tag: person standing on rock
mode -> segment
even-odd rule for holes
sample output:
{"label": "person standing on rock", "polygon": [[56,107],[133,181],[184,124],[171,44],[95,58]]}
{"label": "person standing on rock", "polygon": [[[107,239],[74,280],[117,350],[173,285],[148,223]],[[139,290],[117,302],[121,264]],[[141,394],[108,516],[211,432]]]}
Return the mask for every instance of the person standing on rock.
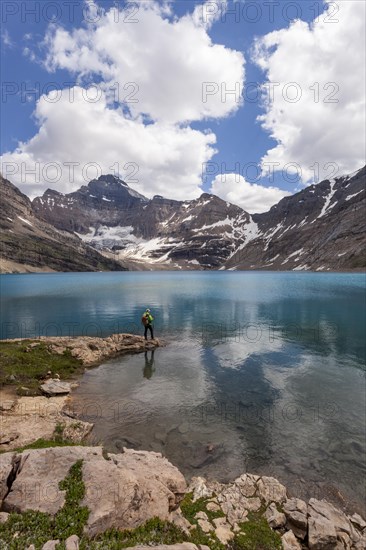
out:
{"label": "person standing on rock", "polygon": [[147,335],[149,329],[151,335],[151,339],[154,339],[153,330],[153,322],[154,318],[151,314],[150,309],[147,308],[142,317],[142,324],[143,324],[145,328],[144,335],[146,341],[147,339]]}

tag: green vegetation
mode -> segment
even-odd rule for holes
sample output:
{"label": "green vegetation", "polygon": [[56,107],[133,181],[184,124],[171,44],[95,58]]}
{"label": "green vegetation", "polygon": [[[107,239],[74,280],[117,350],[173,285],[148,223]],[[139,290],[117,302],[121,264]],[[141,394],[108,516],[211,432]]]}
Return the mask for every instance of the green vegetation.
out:
{"label": "green vegetation", "polygon": [[[49,440],[41,438],[25,446],[14,449],[14,453],[20,453],[25,450],[32,449],[40,449],[53,447],[70,446],[79,446],[83,444],[83,443],[69,441],[67,440],[54,440],[56,439]],[[4,450],[0,452],[0,454],[8,451]]]}
{"label": "green vegetation", "polygon": [[213,511],[207,510],[207,504],[210,499],[204,498],[200,498],[193,502],[193,493],[187,493],[184,498],[181,504],[181,509],[184,516],[191,524],[197,524],[197,520],[195,518],[196,514],[201,511],[207,514],[208,520],[212,522],[213,519],[226,516],[221,509],[217,511]]}
{"label": "green vegetation", "polygon": [[[65,492],[65,504],[53,517],[45,512],[29,511],[22,514],[12,513],[4,524],[0,524],[0,549],[15,550],[26,548],[31,544],[38,550],[49,540],[59,540],[58,550],[65,550],[65,539],[74,534],[80,536],[80,550],[117,550],[138,545],[176,544],[182,542],[190,542],[197,545],[207,545],[213,550],[278,550],[282,548],[280,535],[270,528],[266,520],[260,512],[248,514],[248,521],[239,524],[240,530],[226,546],[221,543],[213,531],[208,534],[204,533],[198,524],[195,515],[201,511],[206,513],[210,521],[225,516],[221,509],[216,511],[206,510],[209,499],[201,498],[193,502],[192,493],[187,494],[181,504],[182,513],[194,527],[187,533],[174,524],[156,517],[149,520],[144,524],[134,529],[127,529],[120,531],[116,529],[109,529],[90,540],[83,532],[90,513],[88,508],[80,505],[85,493],[85,487],[82,477],[82,460],[78,460],[70,469],[68,475],[59,484],[59,489]],[[63,442],[40,440],[24,448],[41,448],[68,444]]]}
{"label": "green vegetation", "polygon": [[47,343],[37,340],[23,340],[18,342],[0,342],[0,386],[8,384],[17,386],[17,393],[20,395],[35,395],[40,394],[39,385],[41,380],[47,376],[47,372],[58,373],[61,379],[71,378],[79,373],[83,372],[82,362],[72,356],[70,350],[66,350],[63,354],[58,354],[52,351]]}
{"label": "green vegetation", "polygon": [[65,498],[65,504],[57,513],[54,517],[42,512],[34,511],[28,511],[22,514],[11,513],[9,519],[4,524],[0,524],[0,541],[3,546],[4,542],[6,550],[17,550],[20,548],[27,548],[30,544],[34,544],[37,550],[43,546],[48,540],[64,540],[72,534],[82,535],[83,528],[87,521],[89,514],[89,510],[85,507],[81,507],[79,503],[84,496],[85,488],[82,478],[82,460],[78,460],[70,469],[69,473],[64,480],[59,483],[59,488],[66,491]]}
{"label": "green vegetation", "polygon": [[232,550],[281,550],[282,546],[280,535],[272,530],[264,517],[262,517],[260,513],[250,513],[248,516],[248,522],[238,524],[241,530],[235,537],[231,543]]}
{"label": "green vegetation", "polygon": [[180,528],[171,523],[155,517],[149,520],[144,524],[132,530],[126,530],[120,531],[113,529],[108,530],[91,541],[87,537],[83,537],[80,543],[80,550],[115,550],[138,545],[144,545],[173,544],[180,542],[189,541],[190,539]]}

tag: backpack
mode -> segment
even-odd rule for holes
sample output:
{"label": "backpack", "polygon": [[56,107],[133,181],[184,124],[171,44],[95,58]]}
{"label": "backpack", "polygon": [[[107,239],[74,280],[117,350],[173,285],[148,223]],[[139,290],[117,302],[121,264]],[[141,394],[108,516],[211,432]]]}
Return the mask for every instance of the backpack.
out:
{"label": "backpack", "polygon": [[145,326],[146,326],[150,323],[149,322],[148,318],[144,313],[141,319],[141,323]]}

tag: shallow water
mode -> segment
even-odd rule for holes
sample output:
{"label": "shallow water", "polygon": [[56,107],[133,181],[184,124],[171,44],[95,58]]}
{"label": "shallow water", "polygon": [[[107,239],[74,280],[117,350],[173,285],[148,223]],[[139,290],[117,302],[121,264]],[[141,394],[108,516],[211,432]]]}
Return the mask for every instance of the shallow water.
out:
{"label": "shallow water", "polygon": [[114,332],[141,332],[140,319],[142,311],[149,305],[154,315],[156,335],[167,342],[167,347],[151,352],[117,358],[87,372],[73,396],[73,406],[84,418],[95,422],[93,440],[102,442],[111,451],[125,446],[161,451],[188,476],[203,475],[227,481],[245,471],[274,475],[283,481],[295,496],[325,496],[342,504],[342,496],[363,513],[366,445],[365,438],[365,276],[361,274],[178,272],[149,273],[46,274],[2,276],[2,337],[73,334],[104,335]]}

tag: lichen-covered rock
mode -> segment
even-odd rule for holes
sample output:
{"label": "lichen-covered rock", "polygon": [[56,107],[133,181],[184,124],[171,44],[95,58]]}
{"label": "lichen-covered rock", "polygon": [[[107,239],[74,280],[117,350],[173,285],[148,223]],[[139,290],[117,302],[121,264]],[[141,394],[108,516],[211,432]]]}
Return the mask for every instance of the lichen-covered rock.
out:
{"label": "lichen-covered rock", "polygon": [[207,483],[205,479],[201,477],[192,477],[188,490],[188,491],[193,493],[193,498],[192,496],[193,503],[200,498],[212,497],[213,492],[209,487],[208,489]]}

